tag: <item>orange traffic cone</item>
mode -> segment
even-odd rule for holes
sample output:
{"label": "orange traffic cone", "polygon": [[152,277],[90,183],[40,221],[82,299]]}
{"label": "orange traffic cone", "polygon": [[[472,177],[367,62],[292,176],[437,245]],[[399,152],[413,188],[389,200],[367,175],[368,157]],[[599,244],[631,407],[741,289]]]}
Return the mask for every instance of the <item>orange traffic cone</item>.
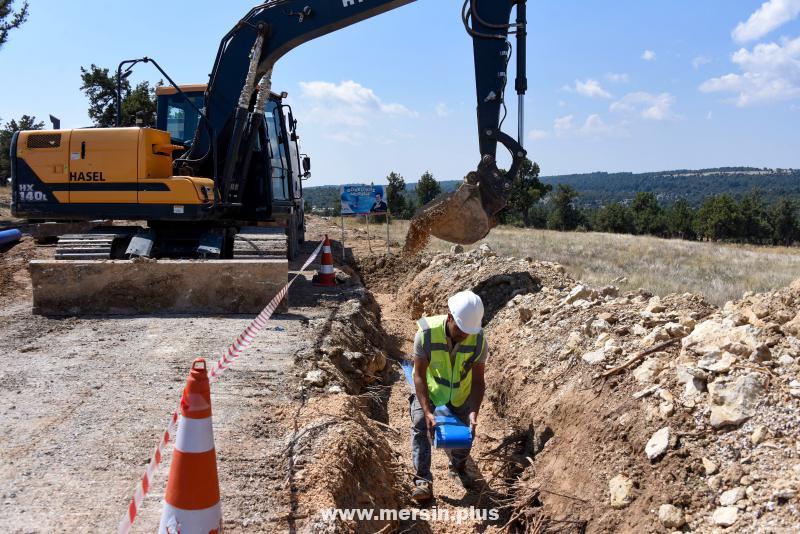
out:
{"label": "orange traffic cone", "polygon": [[205,360],[198,358],[194,362],[181,399],[181,415],[164,500],[159,534],[219,534],[223,532],[220,497],[212,423],[210,389]]}
{"label": "orange traffic cone", "polygon": [[314,285],[319,286],[330,287],[336,285],[335,275],[333,265],[333,260],[331,244],[327,234],[326,233],[323,245],[323,251],[320,269],[318,274],[313,278]]}

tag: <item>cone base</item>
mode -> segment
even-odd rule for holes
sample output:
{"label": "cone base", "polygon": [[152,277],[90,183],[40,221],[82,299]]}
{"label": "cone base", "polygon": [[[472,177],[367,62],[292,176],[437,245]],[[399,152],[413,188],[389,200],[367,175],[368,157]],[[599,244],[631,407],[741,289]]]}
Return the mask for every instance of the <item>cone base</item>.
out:
{"label": "cone base", "polygon": [[205,533],[215,532],[222,533],[222,517],[221,504],[219,503],[209,508],[200,510],[183,510],[172,506],[165,502],[163,505],[163,510],[160,525],[158,530],[159,534],[178,534]]}

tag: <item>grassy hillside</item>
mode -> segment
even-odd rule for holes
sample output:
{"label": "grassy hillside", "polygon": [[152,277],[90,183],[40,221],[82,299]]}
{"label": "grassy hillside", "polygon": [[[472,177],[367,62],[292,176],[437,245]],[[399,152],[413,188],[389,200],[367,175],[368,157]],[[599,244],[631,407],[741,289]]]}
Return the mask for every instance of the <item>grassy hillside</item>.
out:
{"label": "grassy hillside", "polygon": [[[633,199],[637,192],[653,192],[662,204],[669,204],[680,198],[686,198],[693,205],[698,205],[707,197],[724,193],[729,193],[737,197],[745,194],[756,188],[760,189],[768,204],[781,197],[800,197],[800,170],[788,169],[763,169],[744,167],[732,167],[696,170],[679,170],[644,173],[610,173],[600,172],[583,174],[552,176],[543,176],[542,181],[553,185],[562,183],[572,185],[582,194],[577,204],[589,207],[598,207],[614,201],[622,202]],[[338,200],[338,185],[306,188],[306,197],[311,200],[312,204],[321,208],[333,207]],[[455,189],[462,180],[440,181],[445,192]],[[416,183],[407,184],[407,194],[415,199]]]}
{"label": "grassy hillside", "polygon": [[[522,258],[529,256],[538,260],[558,262],[566,268],[571,276],[595,286],[613,284],[624,290],[646,289],[660,295],[688,292],[704,294],[709,301],[720,305],[749,291],[759,292],[785,286],[800,277],[800,252],[797,248],[736,246],[615,234],[566,232],[500,227],[493,230],[484,241],[499,253]],[[408,227],[408,221],[396,221],[391,226],[391,239],[403,243]],[[452,244],[433,239],[428,250],[449,251]],[[353,219],[349,224],[363,228]]]}
{"label": "grassy hillside", "polygon": [[596,173],[543,177],[541,181],[551,184],[569,184],[580,192],[582,196],[577,200],[581,205],[598,207],[613,201],[623,202],[631,199],[639,192],[653,192],[662,204],[669,204],[680,198],[686,198],[692,205],[699,205],[706,197],[727,193],[739,197],[757,188],[763,193],[765,200],[769,203],[782,197],[800,197],[800,170],[741,168],[717,168],[698,170],[679,170],[636,174],[630,173]]}

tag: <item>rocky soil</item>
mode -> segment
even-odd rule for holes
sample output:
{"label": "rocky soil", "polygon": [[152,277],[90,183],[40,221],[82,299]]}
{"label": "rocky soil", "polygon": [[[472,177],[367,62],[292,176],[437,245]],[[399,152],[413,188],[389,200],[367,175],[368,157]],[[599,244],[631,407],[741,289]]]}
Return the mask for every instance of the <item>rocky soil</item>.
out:
{"label": "rocky soil", "polygon": [[397,258],[367,258],[361,264],[368,287],[395,289],[396,311],[410,321],[424,314],[445,312],[447,295],[468,288],[481,294],[487,305],[486,328],[492,351],[488,369],[488,406],[480,418],[486,424],[516,429],[499,444],[506,445],[503,454],[488,454],[479,442],[476,452],[481,472],[489,474],[488,484],[510,504],[509,523],[492,528],[602,532],[683,531],[792,532],[800,522],[797,493],[800,488],[800,397],[799,366],[800,284],[763,295],[750,295],[719,310],[691,293],[657,298],[642,290],[621,295],[616,287],[591,288],[570,279],[559,265],[527,259],[500,258],[486,246],[466,254],[455,251],[408,260]]}

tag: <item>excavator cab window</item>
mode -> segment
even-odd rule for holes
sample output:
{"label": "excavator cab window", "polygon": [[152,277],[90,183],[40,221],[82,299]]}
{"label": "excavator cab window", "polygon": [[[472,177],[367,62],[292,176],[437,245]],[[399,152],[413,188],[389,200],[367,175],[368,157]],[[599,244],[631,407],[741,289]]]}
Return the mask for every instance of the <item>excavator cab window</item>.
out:
{"label": "excavator cab window", "polygon": [[270,174],[272,182],[273,200],[289,200],[290,196],[288,180],[289,176],[289,171],[285,146],[284,141],[285,136],[283,130],[279,104],[273,101],[269,101],[266,105],[265,121],[266,121],[270,147]]}
{"label": "excavator cab window", "polygon": [[[165,112],[163,116],[167,120],[163,123],[161,107],[159,109],[159,127],[164,129],[170,133],[172,141],[188,146],[192,144],[199,122],[200,118],[197,112],[183,96],[179,94],[165,96],[163,101],[159,103],[163,108]],[[191,99],[195,106],[201,110],[204,105],[204,97],[203,93],[185,93],[189,99]]]}

